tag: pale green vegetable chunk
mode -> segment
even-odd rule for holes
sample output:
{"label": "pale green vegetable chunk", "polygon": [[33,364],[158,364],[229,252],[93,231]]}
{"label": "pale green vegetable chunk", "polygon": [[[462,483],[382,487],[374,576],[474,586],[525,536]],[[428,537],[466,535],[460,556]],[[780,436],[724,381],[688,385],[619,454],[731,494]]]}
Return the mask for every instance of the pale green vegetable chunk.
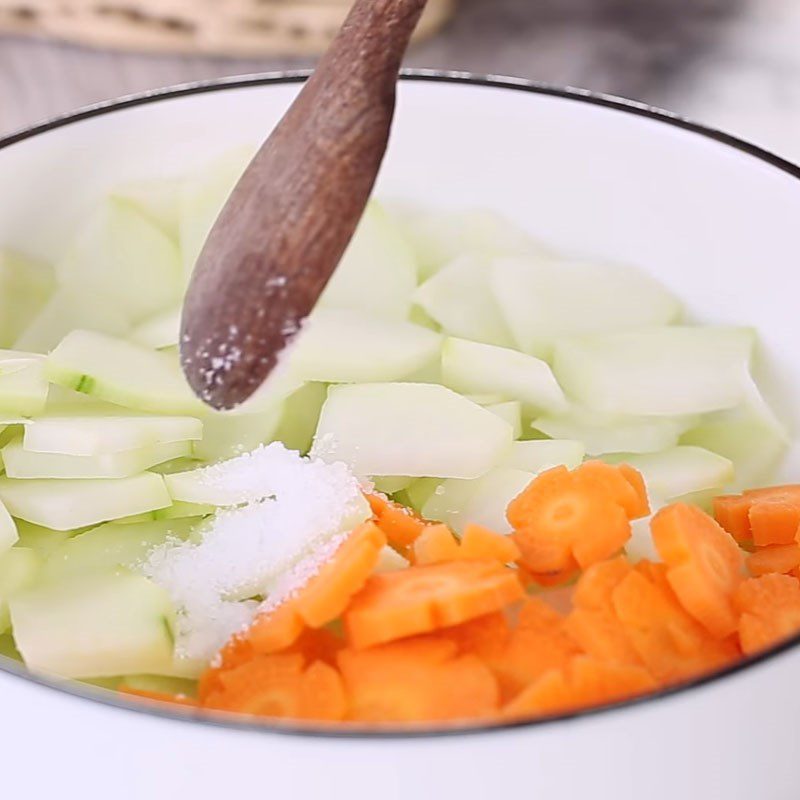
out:
{"label": "pale green vegetable chunk", "polygon": [[14,344],[15,348],[47,354],[67,335],[77,328],[96,331],[116,336],[126,336],[130,330],[130,324],[127,318],[113,302],[104,300],[99,303],[92,293],[71,286],[59,288],[24,329]]}
{"label": "pale green vegetable chunk", "polygon": [[110,480],[20,480],[4,477],[0,478],[0,498],[13,516],[44,527],[56,530],[66,531],[166,507],[172,503],[161,476],[151,472],[146,472],[133,477]]}
{"label": "pale green vegetable chunk", "polygon": [[447,338],[442,349],[442,383],[462,394],[498,394],[509,400],[517,400],[540,411],[555,413],[567,410],[568,405],[564,394],[553,375],[551,368],[546,362],[511,349],[455,338]]}
{"label": "pale green vegetable chunk", "polygon": [[471,523],[481,525],[501,534],[509,533],[512,529],[506,518],[507,507],[530,483],[536,477],[533,473],[504,467],[500,467],[475,480],[445,480],[434,492],[423,507],[422,513],[425,518],[444,522],[457,532],[462,533],[466,525]]}
{"label": "pale green vegetable chunk", "polygon": [[135,343],[148,348],[157,349],[163,349],[178,346],[180,336],[181,308],[174,308],[158,314],[145,320],[132,331],[130,338]]}
{"label": "pale green vegetable chunk", "polygon": [[452,261],[465,254],[477,254],[487,257],[509,255],[544,255],[548,252],[545,246],[509,220],[490,210],[478,209],[453,212],[430,211],[426,209],[400,208],[398,213],[408,237],[417,255],[421,277],[427,278]]}
{"label": "pale green vegetable chunk", "polygon": [[144,577],[121,571],[108,573],[84,574],[36,586],[13,596],[9,605],[16,644],[30,670],[72,678],[112,677],[132,673],[159,673],[173,661],[173,607],[167,592]]}
{"label": "pale green vegetable chunk", "polygon": [[403,501],[409,506],[419,513],[421,513],[425,505],[443,481],[439,478],[420,478],[412,481],[403,494]]}
{"label": "pale green vegetable chunk", "polygon": [[0,557],[17,543],[19,536],[17,528],[15,523],[4,504],[0,500]]}
{"label": "pale green vegetable chunk", "polygon": [[160,229],[138,211],[132,203],[114,198],[108,200],[88,222],[65,257],[56,267],[59,285],[74,290],[86,291],[90,286],[93,300],[99,304],[110,302],[133,324],[176,305],[184,292],[179,252],[175,243]]}
{"label": "pale green vegetable chunk", "polygon": [[280,404],[264,411],[248,414],[214,413],[205,418],[203,423],[204,429],[202,439],[194,445],[194,455],[204,461],[213,462],[230,458],[255,449],[258,445],[266,443],[272,440],[279,426],[283,413],[283,406]]}
{"label": "pale green vegetable chunk", "polygon": [[163,178],[131,182],[115,188],[111,197],[128,203],[151,222],[158,226],[172,240],[177,241],[179,234],[181,197],[184,181],[180,178]]}
{"label": "pale green vegetable chunk", "polygon": [[743,400],[747,386],[748,372],[755,338],[752,329],[717,327],[663,327],[599,336],[560,340],[555,347],[553,369],[557,379],[569,397],[590,410],[613,414],[668,416],[703,413],[735,407]]}
{"label": "pale green vegetable chunk", "polygon": [[35,356],[14,351],[0,351],[0,414],[6,417],[28,417],[43,412],[47,403],[48,385],[44,375],[44,361],[41,356]]}
{"label": "pale green vegetable chunk", "polygon": [[490,283],[493,295],[518,347],[524,352],[549,359],[555,341],[561,337],[623,330],[675,322],[681,315],[680,303],[656,281],[641,270],[627,266],[543,258],[515,259],[495,259],[492,266]]}
{"label": "pale green vegetable chunk", "polygon": [[484,405],[485,408],[510,424],[513,432],[512,436],[514,440],[519,439],[522,433],[522,410],[520,401],[510,401],[506,402]]}
{"label": "pale green vegetable chunk", "polygon": [[530,440],[526,441],[514,442],[509,455],[504,463],[507,467],[533,473],[537,473],[561,465],[571,469],[578,467],[583,461],[585,454],[585,448],[582,442],[569,440]]}
{"label": "pale green vegetable chunk", "polygon": [[327,397],[328,387],[325,383],[310,382],[289,396],[284,403],[281,419],[277,429],[274,434],[274,440],[282,442],[288,449],[297,451],[303,454],[307,453],[311,447],[323,405]]}
{"label": "pale green vegetable chunk", "polygon": [[414,297],[416,303],[448,334],[469,340],[502,346],[513,346],[512,337],[490,293],[488,264],[485,259],[473,256],[465,256],[450,263],[418,288]]}
{"label": "pale green vegetable chunk", "polygon": [[430,330],[402,320],[387,319],[368,313],[333,309],[319,309],[311,316],[287,355],[289,370],[301,380],[334,383],[389,382],[405,378],[439,358],[443,337]]}
{"label": "pale green vegetable chunk", "polygon": [[56,549],[73,535],[75,535],[77,531],[59,531],[33,524],[19,518],[16,522],[19,538],[16,548],[25,548],[33,550],[40,558],[45,559]]}
{"label": "pale green vegetable chunk", "polygon": [[127,478],[142,472],[156,465],[192,454],[191,442],[180,442],[152,445],[147,447],[107,454],[84,456],[30,452],[23,449],[22,438],[17,438],[1,449],[7,477],[22,479],[49,479]]}
{"label": "pale green vegetable chunk", "polygon": [[351,242],[318,303],[320,308],[344,309],[378,315],[388,319],[403,320],[408,318],[417,276],[417,266],[413,251],[395,220],[377,203],[370,202]]}
{"label": "pale green vegetable chunk", "polygon": [[34,550],[21,547],[15,547],[0,555],[0,635],[10,629],[11,623],[8,603],[14,595],[30,586],[38,578],[41,565],[41,557]]}
{"label": "pale green vegetable chunk", "polygon": [[119,567],[135,570],[155,547],[172,540],[185,540],[197,523],[197,519],[181,519],[143,522],[138,524],[107,523],[70,539],[53,550],[45,561],[41,574],[41,581],[59,580],[69,576],[84,574],[90,576],[99,572],[110,572]]}
{"label": "pale green vegetable chunk", "polygon": [[96,417],[90,407],[85,413],[76,408],[71,415],[46,415],[30,421],[25,427],[23,441],[24,449],[32,453],[54,453],[76,456],[98,456],[174,443],[198,441],[203,437],[203,422],[196,418],[184,416],[156,416],[125,414],[120,408],[116,412],[98,409]]}
{"label": "pale green vegetable chunk", "polygon": [[642,473],[649,493],[656,499],[668,501],[690,494],[712,489],[722,489],[734,481],[734,466],[730,460],[703,448],[690,446],[679,446],[660,453],[644,454],[622,454],[609,459],[614,463],[627,463]]}
{"label": "pale green vegetable chunk", "polygon": [[737,408],[709,415],[681,437],[681,444],[703,447],[733,461],[735,472],[734,488],[742,490],[768,484],[773,478],[776,470],[788,449],[790,441],[787,431],[760,395],[755,385],[750,384],[746,401]]}
{"label": "pale green vegetable chunk", "polygon": [[213,506],[206,504],[187,503],[182,501],[175,501],[171,506],[151,512],[152,518],[156,520],[165,520],[204,517],[214,512],[217,509]]}
{"label": "pale green vegetable chunk", "polygon": [[637,453],[657,452],[676,446],[680,436],[698,422],[699,416],[659,417],[628,416],[602,413],[573,406],[565,414],[537,416],[531,423],[533,428],[555,439],[573,439],[583,442],[587,453],[593,455],[624,452]]}
{"label": "pale green vegetable chunk", "polygon": [[125,341],[92,331],[75,330],[66,337],[48,357],[45,367],[45,376],[53,382],[105,401],[140,410],[166,414],[187,414],[206,413],[203,404],[194,396],[175,359],[165,354],[149,350]]}
{"label": "pale green vegetable chunk", "polygon": [[53,270],[50,266],[34,261],[14,252],[0,249],[0,347],[9,347],[13,345],[34,316],[39,313],[55,289]]}
{"label": "pale green vegetable chunk", "polygon": [[410,486],[414,479],[409,477],[395,476],[384,476],[382,477],[375,477],[373,480],[375,491],[388,495],[392,495],[405,490]]}
{"label": "pale green vegetable chunk", "polygon": [[513,431],[509,424],[492,413],[444,387],[431,384],[360,384],[331,387],[322,412],[312,453],[328,461],[345,461],[357,475],[474,478],[484,474],[503,459],[512,441]]}
{"label": "pale green vegetable chunk", "polygon": [[192,698],[197,694],[197,683],[190,679],[178,677],[170,677],[159,675],[126,675],[122,680],[122,684],[128,688],[151,693]]}

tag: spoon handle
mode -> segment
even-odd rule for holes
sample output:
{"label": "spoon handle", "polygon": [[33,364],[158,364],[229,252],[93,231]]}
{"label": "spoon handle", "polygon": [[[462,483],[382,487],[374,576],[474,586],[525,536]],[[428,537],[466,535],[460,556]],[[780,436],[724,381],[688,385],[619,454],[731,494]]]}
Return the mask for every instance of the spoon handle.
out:
{"label": "spoon handle", "polygon": [[231,408],[243,402],[261,385],[277,362],[277,357],[311,311],[345,251],[363,213],[385,153],[394,111],[397,79],[401,61],[428,0],[357,0],[341,31],[287,113],[251,163],[216,222],[197,263],[184,306],[180,355],[186,376],[197,395],[216,408]]}

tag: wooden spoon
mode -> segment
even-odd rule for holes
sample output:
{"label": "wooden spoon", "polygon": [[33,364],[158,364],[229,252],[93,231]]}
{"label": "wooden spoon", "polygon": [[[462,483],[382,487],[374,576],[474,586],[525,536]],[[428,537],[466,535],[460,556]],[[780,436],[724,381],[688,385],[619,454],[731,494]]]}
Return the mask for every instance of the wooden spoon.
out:
{"label": "wooden spoon", "polygon": [[396,85],[401,62],[427,0],[357,0],[345,24],[296,100],[244,173],[215,224],[199,258],[184,303],[180,346],[182,367],[195,393],[212,407],[227,410],[245,401],[266,380],[281,352],[310,313],[344,253],[362,215],[385,153],[395,107]]}

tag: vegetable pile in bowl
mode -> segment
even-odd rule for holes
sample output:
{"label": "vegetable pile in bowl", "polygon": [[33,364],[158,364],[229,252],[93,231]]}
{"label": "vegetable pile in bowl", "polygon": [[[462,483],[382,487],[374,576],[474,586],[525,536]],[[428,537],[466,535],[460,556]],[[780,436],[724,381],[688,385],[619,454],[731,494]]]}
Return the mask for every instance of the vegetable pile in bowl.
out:
{"label": "vegetable pile in bowl", "polygon": [[745,327],[710,326],[685,318],[680,300],[636,266],[569,260],[487,211],[449,213],[373,203],[322,299],[264,388],[234,412],[213,412],[192,395],[178,365],[180,303],[197,254],[249,155],[239,151],[184,179],[120,186],[75,235],[73,245],[53,267],[0,250],[0,368],[0,653],[37,672],[81,681],[142,698],[269,718],[347,723],[484,723],[557,714],[642,695],[725,667],[800,632],[800,486],[767,487],[788,446],[788,436],[751,377],[757,332]]}

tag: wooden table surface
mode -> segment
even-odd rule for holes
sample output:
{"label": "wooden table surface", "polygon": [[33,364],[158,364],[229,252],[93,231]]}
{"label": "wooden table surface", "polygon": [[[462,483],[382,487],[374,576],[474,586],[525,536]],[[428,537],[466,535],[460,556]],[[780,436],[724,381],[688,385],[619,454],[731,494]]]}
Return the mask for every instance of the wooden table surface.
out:
{"label": "wooden table surface", "polygon": [[[609,92],[667,107],[763,143],[800,160],[800,3],[790,0],[513,0],[462,0],[460,14],[443,35],[416,47],[408,57],[408,65],[513,75]],[[303,59],[242,59],[154,56],[97,51],[49,42],[0,37],[0,133],[103,99],[175,83],[308,65]]]}

